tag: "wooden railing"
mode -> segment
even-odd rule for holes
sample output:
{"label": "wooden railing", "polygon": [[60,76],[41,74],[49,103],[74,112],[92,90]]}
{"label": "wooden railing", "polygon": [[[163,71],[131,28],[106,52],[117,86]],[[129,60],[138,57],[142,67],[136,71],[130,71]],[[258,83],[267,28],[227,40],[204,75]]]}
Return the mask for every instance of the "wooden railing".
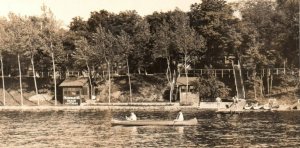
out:
{"label": "wooden railing", "polygon": [[[227,77],[233,77],[233,69],[232,69],[226,68],[228,69],[192,69],[188,71],[189,76],[198,76],[210,74],[222,78],[226,76]],[[295,68],[296,69],[277,68],[273,68],[271,69],[262,69],[257,71],[257,75],[261,75],[263,76],[271,74],[276,75],[283,75],[287,74],[292,75],[297,75],[299,74],[299,70]],[[61,78],[72,76],[80,77],[81,76],[85,77],[88,76],[84,73],[86,72],[78,71],[70,71],[63,73],[59,71],[57,71],[57,77],[63,77]],[[41,78],[49,77],[53,77],[53,73],[50,71],[45,72],[43,71],[37,71],[37,77],[43,77]],[[31,77],[33,76],[32,71],[28,71],[27,74],[23,75],[25,77]],[[115,72],[112,72],[112,76],[126,76],[126,74],[119,74]],[[249,71],[242,69],[242,73],[246,75],[250,75],[250,71]],[[165,75],[165,73],[149,73],[151,74],[146,74],[146,75],[161,75]],[[144,73],[138,74],[140,73],[131,73],[131,75],[145,75]],[[101,73],[101,75],[105,75],[108,73],[105,71]],[[180,73],[180,75],[184,76],[186,74],[184,73]],[[5,75],[5,77],[10,77],[10,75]]]}

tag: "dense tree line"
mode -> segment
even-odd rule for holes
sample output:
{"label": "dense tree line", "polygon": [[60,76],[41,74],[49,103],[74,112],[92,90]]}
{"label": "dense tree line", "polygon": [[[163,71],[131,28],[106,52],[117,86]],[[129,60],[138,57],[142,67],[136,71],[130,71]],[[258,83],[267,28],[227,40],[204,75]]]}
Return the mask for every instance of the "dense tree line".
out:
{"label": "dense tree line", "polygon": [[[111,73],[118,70],[128,76],[131,97],[131,73],[146,73],[150,72],[165,73],[170,87],[170,100],[171,102],[177,77],[184,73],[188,82],[188,72],[191,65],[195,68],[225,68],[224,57],[232,55],[243,64],[243,68],[253,71],[253,84],[256,78],[256,71],[260,68],[272,66],[281,67],[284,60],[292,67],[299,67],[299,40],[299,0],[279,0],[275,1],[263,0],[250,0],[229,4],[224,0],[202,0],[202,2],[192,4],[189,12],[184,12],[178,9],[166,12],[153,12],[153,14],[142,17],[135,11],[125,11],[117,14],[104,10],[92,12],[87,21],[79,17],[74,17],[67,30],[62,30],[50,10],[43,6],[41,16],[32,16],[26,17],[10,14],[7,19],[0,18],[0,51],[2,74],[11,74],[9,69],[13,67],[19,67],[20,87],[22,95],[22,66],[31,65],[33,71],[53,70],[54,81],[56,84],[56,71],[64,71],[77,69],[86,70],[89,76],[90,86],[96,76],[105,73],[109,83],[111,79]],[[238,17],[233,14],[237,10],[242,14]],[[38,86],[34,86],[38,95]],[[158,65],[163,68],[154,67]]]}

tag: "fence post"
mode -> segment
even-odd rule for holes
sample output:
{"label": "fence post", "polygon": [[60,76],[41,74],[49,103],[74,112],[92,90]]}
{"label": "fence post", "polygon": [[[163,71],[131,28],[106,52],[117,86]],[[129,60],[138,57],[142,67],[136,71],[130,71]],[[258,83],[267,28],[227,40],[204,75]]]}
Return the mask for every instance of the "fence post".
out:
{"label": "fence post", "polygon": [[223,79],[223,68],[221,72],[221,76]]}

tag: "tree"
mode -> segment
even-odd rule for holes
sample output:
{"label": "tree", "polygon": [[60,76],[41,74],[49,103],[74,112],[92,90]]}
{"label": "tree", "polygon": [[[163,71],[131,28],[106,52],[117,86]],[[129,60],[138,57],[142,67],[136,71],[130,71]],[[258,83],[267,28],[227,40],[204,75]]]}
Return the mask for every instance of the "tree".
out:
{"label": "tree", "polygon": [[0,54],[1,70],[2,80],[3,100],[3,104],[5,107],[6,103],[6,95],[5,91],[6,93],[5,84],[4,74],[3,67],[4,69],[3,64],[3,52],[8,49],[6,49],[8,45],[7,37],[8,39],[7,33],[5,29],[6,29],[8,24],[7,20],[0,18]]}
{"label": "tree", "polygon": [[[193,29],[189,27],[188,18],[184,16],[181,19],[182,23],[178,25],[174,34],[174,39],[177,47],[179,51],[177,52],[184,56],[183,58],[184,60],[184,68],[186,79],[186,93],[188,90],[189,85],[188,74],[188,70],[190,66],[190,63],[194,61],[194,62],[201,58],[200,56],[199,58],[199,53],[204,53],[205,51],[205,41],[203,37],[198,35]],[[187,92],[186,94],[186,100],[187,98]]]}
{"label": "tree", "polygon": [[[276,8],[277,14],[274,18],[274,20],[276,23],[276,27],[278,34],[275,36],[278,36],[278,40],[276,40],[277,44],[279,44],[279,46],[285,58],[284,60],[287,59],[290,64],[300,67],[300,61],[299,38],[300,34],[299,33],[299,21],[300,4],[299,0],[277,0],[277,4],[278,4]],[[297,54],[299,56],[294,56]]]}
{"label": "tree", "polygon": [[208,75],[208,77],[200,77],[195,81],[193,81],[192,80],[191,85],[195,86],[194,93],[198,93],[200,101],[205,98],[209,98],[213,99],[210,101],[215,101],[215,98],[218,97],[224,97],[228,96],[230,89],[222,82],[218,80],[217,79],[217,78],[212,75]]}
{"label": "tree", "polygon": [[[25,26],[29,37],[25,43],[23,43],[27,46],[25,48],[28,50],[25,50],[24,55],[28,55],[30,58],[31,63],[33,72],[34,83],[35,87],[35,92],[37,96],[38,94],[38,88],[36,78],[36,74],[34,60],[34,56],[37,54],[38,50],[36,50],[42,46],[42,40],[40,36],[41,30],[40,31],[41,26],[41,22],[42,23],[40,19],[36,17],[30,17],[26,22]],[[39,98],[38,100],[38,106],[39,104]]]}
{"label": "tree", "polygon": [[55,19],[53,14],[51,10],[49,9],[44,5],[43,5],[41,9],[42,9],[42,14],[41,18],[42,20],[42,24],[43,40],[45,47],[44,46],[45,52],[51,53],[52,63],[53,75],[54,87],[54,91],[55,105],[57,105],[57,92],[56,73],[55,58],[55,53],[58,50],[62,49],[62,33],[63,33],[59,26],[59,24]]}
{"label": "tree", "polygon": [[169,31],[169,26],[168,24],[164,22],[161,26],[161,28],[157,28],[156,32],[154,36],[154,57],[159,58],[159,57],[164,58],[167,60],[167,64],[166,75],[170,89],[170,96],[169,101],[171,102],[173,99],[173,95],[174,87],[176,80],[176,69],[170,65],[172,64],[171,60],[171,56],[172,56],[170,48],[171,42],[171,35]]}
{"label": "tree", "polygon": [[113,36],[111,32],[105,30],[102,26],[98,26],[96,33],[93,34],[94,41],[95,51],[94,55],[99,58],[98,59],[99,63],[102,63],[104,58],[104,64],[105,62],[107,66],[108,80],[109,84],[108,93],[108,101],[110,104],[111,100],[111,64],[118,58],[115,49],[115,45],[114,47],[116,40],[114,36]]}
{"label": "tree", "polygon": [[104,10],[100,10],[98,13],[97,11],[91,12],[90,18],[87,21],[89,31],[94,33],[97,32],[97,28],[100,26],[108,30],[112,30],[113,24],[114,24],[113,22],[115,18],[116,14],[108,12],[109,11]]}
{"label": "tree", "polygon": [[236,24],[240,21],[233,16],[233,11],[231,7],[227,5],[225,0],[203,0],[201,4],[196,3],[191,6],[191,11],[189,12],[190,22],[191,27],[195,29],[197,33],[203,36],[206,40],[206,46],[207,50],[205,54],[205,63],[208,67],[211,65],[215,67],[224,65],[223,64],[224,55],[229,54],[233,54],[235,49],[236,51],[240,43],[240,36],[238,32],[237,34],[236,28]]}
{"label": "tree", "polygon": [[[254,1],[247,1],[241,4],[240,8],[242,16],[242,24],[246,27],[243,27],[244,36],[248,36],[250,40],[242,44],[244,48],[246,44],[251,45],[245,51],[243,55],[244,62],[248,62],[248,65],[253,65],[255,69],[258,67],[261,68],[268,68],[268,71],[270,71],[270,66],[283,66],[286,60],[293,66],[298,64],[298,56],[293,56],[299,53],[298,46],[298,41],[299,33],[297,36],[298,30],[299,19],[298,15],[299,9],[298,7],[299,1],[295,1],[291,0],[285,1],[278,0],[277,3],[274,1],[265,0],[261,1],[256,0]],[[263,77],[256,76],[256,70],[253,69],[252,81],[253,79],[252,85],[253,84],[255,95],[256,96],[256,87],[259,83],[261,90],[261,94],[263,94]],[[272,82],[273,76],[269,73],[266,78],[267,78],[267,92],[269,92],[272,87]],[[246,66],[251,68],[252,66]]]}
{"label": "tree", "polygon": [[88,30],[88,26],[87,22],[82,19],[84,18],[82,18],[78,16],[79,17],[76,17],[72,18],[72,20],[70,24],[70,31],[79,32],[87,32]]}
{"label": "tree", "polygon": [[133,63],[134,61],[136,66],[139,74],[141,73],[141,69],[144,69],[144,71],[147,75],[147,73],[146,69],[153,63],[153,52],[151,48],[150,43],[151,35],[149,25],[147,21],[145,20],[142,21],[137,23],[134,30],[136,31],[132,37],[134,49],[133,50],[134,54],[131,54],[132,60]]}
{"label": "tree", "polygon": [[[281,55],[280,50],[276,44],[277,44],[278,40],[277,42],[280,32],[283,28],[281,28],[277,21],[274,21],[279,18],[281,17],[276,16],[276,14],[275,7],[276,3],[269,1],[249,1],[244,4],[242,8],[241,7],[242,20],[244,24],[248,24],[247,27],[254,28],[256,31],[257,35],[256,39],[259,44],[258,49],[261,54],[265,56],[267,61],[265,61],[265,65],[272,64],[274,65],[281,60]],[[259,65],[262,66],[266,66],[264,65]]]}
{"label": "tree", "polygon": [[80,37],[80,39],[75,41],[76,49],[75,55],[74,58],[75,58],[77,63],[84,63],[86,67],[88,72],[89,86],[90,89],[89,94],[90,99],[91,99],[93,86],[92,85],[91,73],[90,66],[92,62],[93,64],[93,57],[92,59],[93,53],[93,48],[88,42],[86,38],[82,37]]}
{"label": "tree", "polygon": [[133,48],[132,41],[130,37],[126,32],[122,31],[119,36],[116,37],[117,41],[118,45],[117,45],[119,49],[118,51],[119,51],[120,56],[121,58],[123,54],[123,58],[126,60],[127,70],[128,80],[130,92],[129,99],[130,97],[130,101],[132,104],[132,96],[131,79],[130,75],[129,58],[132,53],[133,55]]}
{"label": "tree", "polygon": [[19,74],[20,92],[21,105],[23,106],[23,96],[22,79],[21,66],[20,59],[20,55],[24,53],[26,49],[27,44],[26,43],[30,37],[28,31],[25,26],[27,25],[25,19],[12,13],[10,13],[9,15],[10,25],[9,23],[8,33],[10,37],[9,48],[10,46],[11,52],[17,53],[18,62]]}

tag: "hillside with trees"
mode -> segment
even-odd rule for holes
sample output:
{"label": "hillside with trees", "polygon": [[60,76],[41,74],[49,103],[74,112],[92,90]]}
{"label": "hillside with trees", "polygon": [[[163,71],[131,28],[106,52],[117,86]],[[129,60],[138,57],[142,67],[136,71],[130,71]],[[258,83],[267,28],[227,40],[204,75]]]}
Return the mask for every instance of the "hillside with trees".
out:
{"label": "hillside with trees", "polygon": [[[146,101],[175,101],[176,97],[176,78],[185,76],[188,82],[189,77],[199,77],[198,81],[192,83],[197,85],[195,93],[199,94],[201,98],[229,97],[235,95],[235,88],[232,73],[227,75],[228,79],[215,73],[212,69],[232,69],[232,63],[240,63],[245,84],[247,98],[261,100],[270,97],[286,98],[292,103],[298,93],[300,60],[299,33],[299,0],[247,0],[236,3],[228,3],[224,0],[203,0],[198,3],[192,4],[188,12],[184,12],[175,7],[173,11],[163,12],[155,12],[146,16],[141,16],[134,10],[123,11],[117,14],[104,10],[95,11],[90,13],[90,17],[86,20],[78,16],[74,17],[69,26],[69,31],[62,28],[49,8],[42,6],[42,14],[38,16],[20,16],[12,13],[5,17],[0,18],[0,55],[3,95],[3,105],[5,105],[5,77],[15,77],[19,79],[19,88],[15,88],[20,94],[21,105],[23,105],[23,78],[30,70],[35,89],[25,91],[33,91],[36,95],[40,93],[40,87],[36,81],[45,73],[53,79],[49,88],[57,104],[57,86],[61,79],[67,78],[69,71],[76,71],[88,77],[90,87],[98,85],[102,89],[99,101],[106,102],[133,102],[138,100],[145,101],[140,98],[152,98]],[[116,90],[124,99],[115,100]],[[229,57],[233,57],[232,61],[227,62]],[[200,73],[198,69],[202,69],[206,72]],[[237,11],[240,16],[235,16]],[[154,93],[145,93],[149,91]]]}

